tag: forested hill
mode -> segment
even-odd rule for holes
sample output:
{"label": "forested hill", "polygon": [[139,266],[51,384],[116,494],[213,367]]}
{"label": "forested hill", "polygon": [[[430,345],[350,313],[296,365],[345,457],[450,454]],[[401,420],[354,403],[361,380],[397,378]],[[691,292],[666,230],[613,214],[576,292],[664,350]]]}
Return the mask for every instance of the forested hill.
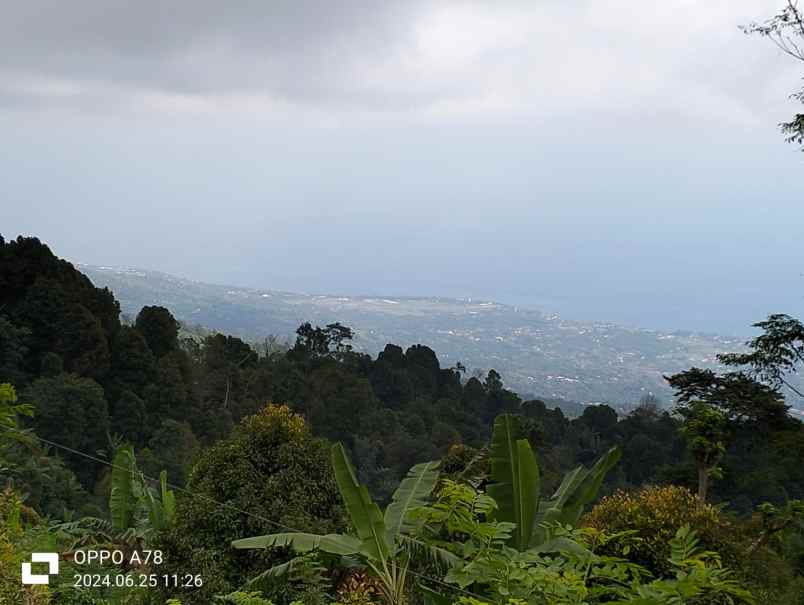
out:
{"label": "forested hill", "polygon": [[[760,509],[777,525],[804,507],[804,424],[788,415],[782,392],[739,371],[713,372],[694,366],[667,378],[677,393],[675,414],[660,410],[650,398],[624,416],[608,405],[588,405],[573,419],[543,400],[524,399],[505,387],[498,371],[469,377],[453,362],[443,362],[425,343],[404,348],[388,343],[376,357],[352,350],[352,330],[340,323],[299,325],[289,349],[261,351],[236,337],[217,333],[186,339],[168,306],[176,308],[175,300],[144,306],[126,320],[112,291],[96,287],[89,278],[36,239],[22,237],[6,242],[0,235],[0,486],[0,526],[13,529],[0,534],[0,569],[19,569],[19,560],[8,558],[20,542],[34,552],[29,536],[43,536],[34,549],[61,539],[60,552],[74,552],[77,544],[147,545],[165,554],[163,574],[195,573],[204,580],[180,596],[187,605],[207,604],[285,562],[276,548],[259,553],[240,552],[240,539],[268,534],[279,528],[330,534],[344,529],[352,492],[393,510],[403,498],[416,503],[419,495],[398,497],[425,475],[437,482],[436,460],[445,481],[431,510],[492,511],[485,503],[510,492],[494,475],[517,466],[534,504],[542,494],[556,494],[546,507],[578,524],[585,501],[590,504],[599,488],[613,500],[588,518],[615,536],[634,531],[669,542],[691,518],[702,530],[723,524],[703,545],[723,549],[721,535],[735,541],[728,560],[740,566],[749,548],[758,549],[771,535],[751,519],[734,532],[734,519]],[[762,605],[795,602],[769,591],[803,594],[793,583],[801,567],[800,545],[768,565],[765,551],[754,567],[740,571],[739,581],[767,592]],[[733,364],[780,368],[778,351],[798,351],[804,326],[789,316],[773,316],[764,326],[764,340],[751,343],[748,354],[725,358]],[[487,523],[469,513],[469,525],[459,525],[449,560],[488,547]],[[19,579],[0,572],[0,603],[19,602]],[[487,323],[499,330],[516,311],[489,306]],[[482,304],[435,301],[434,306],[453,304],[451,317],[482,308]],[[283,298],[288,307],[293,296],[232,290],[231,297]],[[148,603],[165,603],[176,587],[162,586]],[[490,527],[504,544],[515,522]],[[435,526],[424,535],[443,548],[445,532]],[[416,561],[417,568],[434,574],[435,555]],[[295,575],[276,588],[276,594],[293,595]],[[518,456],[500,466],[497,451],[513,452],[514,435]],[[478,540],[466,548],[465,528],[479,527]],[[629,502],[660,504],[648,517]],[[205,286],[174,282],[191,297]],[[567,536],[598,536],[596,525]],[[22,495],[31,533],[22,531]],[[310,298],[297,297],[301,311],[311,311]],[[537,325],[544,331],[560,322],[543,318]],[[361,301],[347,316],[351,321],[363,314]],[[402,310],[425,302],[395,300]],[[572,574],[590,568],[585,554]],[[658,534],[654,519],[674,525]],[[785,381],[796,369],[781,365]],[[342,583],[334,573],[323,582]],[[494,496],[475,491],[488,485]],[[128,602],[113,595],[105,603]],[[411,310],[401,315],[412,326]]]}
{"label": "forested hill", "polygon": [[509,388],[521,394],[586,402],[610,402],[619,406],[636,402],[646,393],[654,393],[661,401],[670,402],[672,392],[661,376],[693,366],[710,367],[717,352],[740,349],[739,339],[683,333],[666,333],[622,327],[614,324],[570,321],[534,310],[491,302],[440,298],[368,297],[302,294],[213,285],[146,270],[79,265],[97,286],[110,288],[120,302],[124,312],[133,316],[145,305],[165,305],[179,320],[255,341],[273,335],[290,339],[300,322],[308,321],[322,325],[337,321],[355,330],[354,348],[375,355],[390,341],[404,347],[423,342],[432,348],[446,367],[462,361],[470,373],[497,368]]}

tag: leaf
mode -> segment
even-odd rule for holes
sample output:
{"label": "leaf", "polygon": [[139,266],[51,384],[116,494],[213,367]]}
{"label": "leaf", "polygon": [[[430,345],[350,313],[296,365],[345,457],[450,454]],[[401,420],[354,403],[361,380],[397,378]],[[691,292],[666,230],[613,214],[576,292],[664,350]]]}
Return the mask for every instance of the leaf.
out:
{"label": "leaf", "polygon": [[249,589],[255,589],[267,593],[278,588],[285,582],[294,580],[293,576],[311,569],[311,562],[303,556],[297,556],[284,563],[276,565],[257,575],[246,582],[245,587]]}
{"label": "leaf", "polygon": [[621,449],[613,447],[596,461],[593,467],[586,472],[574,490],[569,493],[564,505],[560,520],[564,524],[576,525],[586,505],[591,503],[596,497],[606,475],[619,461],[621,457]]}
{"label": "leaf", "polygon": [[319,550],[338,555],[348,555],[357,554],[361,549],[361,541],[352,536],[340,534],[333,534],[321,535],[300,532],[296,533],[280,533],[246,538],[233,541],[232,546],[237,549],[251,549],[281,547],[289,547],[298,552],[308,552],[314,550]]}
{"label": "leaf", "polygon": [[518,550],[523,550],[528,547],[539,505],[540,491],[540,481],[538,464],[527,440],[518,438],[520,431],[518,423],[512,415],[505,414],[497,417],[494,424],[490,453],[492,484],[488,486],[487,493],[497,502],[498,508],[496,515],[496,520],[517,524],[510,543]]}
{"label": "leaf", "polygon": [[543,507],[538,516],[532,544],[539,544],[546,539],[546,533],[542,525],[547,524],[559,523],[563,525],[576,525],[583,511],[584,507],[595,499],[605,476],[621,458],[621,451],[616,447],[611,449],[599,459],[590,470],[580,466],[567,474],[553,496]]}
{"label": "leaf", "polygon": [[338,486],[352,523],[362,544],[362,551],[370,557],[377,561],[385,561],[389,557],[390,547],[387,537],[387,532],[381,511],[369,494],[367,488],[358,482],[342,444],[338,443],[332,446],[332,464]]}
{"label": "leaf", "polygon": [[134,489],[135,460],[132,446],[126,446],[118,449],[114,458],[111,479],[111,489],[109,505],[113,528],[119,530],[124,530],[130,527],[132,523],[136,504]]}
{"label": "leaf", "polygon": [[425,504],[427,498],[432,492],[438,480],[438,468],[440,463],[436,460],[415,465],[408,473],[406,478],[402,481],[392,497],[392,501],[386,509],[384,516],[384,522],[388,533],[387,537],[389,544],[394,544],[399,535],[409,532],[412,526],[407,519],[412,510]]}
{"label": "leaf", "polygon": [[171,523],[175,515],[175,495],[172,490],[168,489],[167,480],[167,474],[164,469],[160,474],[161,500],[164,520],[167,524]]}
{"label": "leaf", "polygon": [[399,537],[401,546],[409,553],[421,556],[443,569],[448,569],[457,566],[462,560],[456,555],[447,549],[440,547],[403,535]]}
{"label": "leaf", "polygon": [[554,552],[569,553],[581,557],[592,555],[591,551],[576,541],[565,537],[560,536],[551,539],[539,545],[533,549],[536,552]]}
{"label": "leaf", "polygon": [[164,526],[164,519],[163,510],[160,502],[155,497],[153,490],[146,485],[143,488],[143,499],[148,510],[148,514],[151,527],[156,530],[162,529]]}

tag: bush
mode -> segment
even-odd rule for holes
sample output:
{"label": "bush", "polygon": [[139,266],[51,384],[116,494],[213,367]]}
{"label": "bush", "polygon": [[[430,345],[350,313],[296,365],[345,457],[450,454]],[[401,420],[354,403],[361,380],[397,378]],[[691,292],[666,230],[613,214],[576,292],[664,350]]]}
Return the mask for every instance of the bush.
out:
{"label": "bush", "polygon": [[[687,525],[696,532],[704,548],[717,551],[727,560],[725,544],[721,538],[724,528],[718,510],[712,505],[699,506],[696,498],[687,488],[676,486],[647,486],[634,493],[619,491],[601,500],[583,520],[583,525],[612,534],[633,530],[633,539],[627,538],[629,548],[627,554],[628,559],[645,567],[658,577],[667,577],[671,571],[668,560],[670,555],[669,543],[681,527]],[[614,540],[603,547],[604,554],[623,555],[625,540]]]}

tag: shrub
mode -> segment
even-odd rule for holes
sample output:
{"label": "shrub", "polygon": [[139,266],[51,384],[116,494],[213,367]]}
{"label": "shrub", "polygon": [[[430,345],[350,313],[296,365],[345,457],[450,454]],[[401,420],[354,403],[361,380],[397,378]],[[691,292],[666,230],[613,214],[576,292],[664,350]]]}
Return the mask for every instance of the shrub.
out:
{"label": "shrub", "polygon": [[[670,555],[670,542],[680,528],[686,525],[695,530],[704,548],[720,552],[727,564],[729,558],[724,550],[730,550],[721,539],[724,523],[715,507],[708,504],[700,506],[695,497],[687,488],[676,486],[647,486],[634,493],[619,491],[602,499],[584,518],[583,525],[612,534],[629,531],[634,532],[633,538],[628,538],[628,559],[645,567],[659,577],[667,577],[671,571],[668,560]],[[615,540],[603,547],[604,554],[624,555],[625,543]]]}

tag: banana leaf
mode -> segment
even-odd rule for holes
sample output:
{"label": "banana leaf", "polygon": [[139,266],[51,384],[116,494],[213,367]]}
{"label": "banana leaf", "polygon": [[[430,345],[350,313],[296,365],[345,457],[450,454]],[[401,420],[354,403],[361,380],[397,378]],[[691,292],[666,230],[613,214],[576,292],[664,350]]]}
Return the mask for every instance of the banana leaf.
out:
{"label": "banana leaf", "polygon": [[435,487],[438,480],[438,468],[440,463],[431,461],[415,465],[410,470],[406,478],[402,481],[392,497],[392,501],[385,510],[384,521],[387,532],[388,544],[393,545],[400,535],[408,533],[413,527],[408,518],[412,510],[424,505]]}

